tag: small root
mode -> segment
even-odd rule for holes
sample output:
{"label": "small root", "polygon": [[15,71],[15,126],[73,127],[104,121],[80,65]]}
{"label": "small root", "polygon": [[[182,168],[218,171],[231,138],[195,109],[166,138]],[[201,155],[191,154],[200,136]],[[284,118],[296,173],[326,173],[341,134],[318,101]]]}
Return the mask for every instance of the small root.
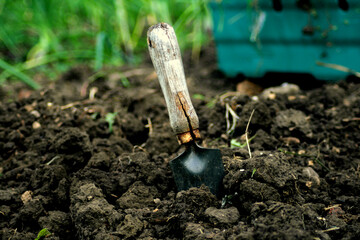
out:
{"label": "small root", "polygon": [[227,92],[219,96],[219,99],[222,104],[226,101],[224,100],[230,97],[234,97],[241,96],[242,94],[238,92]]}
{"label": "small root", "polygon": [[146,127],[144,128],[149,128],[149,136],[152,136],[153,132],[153,128],[152,123],[150,118],[147,118],[148,124],[144,126]]}
{"label": "small root", "polygon": [[146,149],[144,148],[145,146],[145,144],[140,145],[142,146],[136,145],[133,147],[133,152],[134,152],[138,149],[142,151],[147,153]]}
{"label": "small root", "polygon": [[[227,124],[227,128],[226,133],[227,135],[231,135],[234,131],[236,126],[237,120],[239,120],[240,119],[238,115],[236,113],[227,102],[226,105],[226,111],[225,116]],[[232,124],[231,122],[229,116],[230,118],[229,114],[230,114],[232,119]]]}
{"label": "small root", "polygon": [[96,87],[92,87],[89,92],[89,100],[94,100],[95,96],[95,95],[98,91],[98,88]]}

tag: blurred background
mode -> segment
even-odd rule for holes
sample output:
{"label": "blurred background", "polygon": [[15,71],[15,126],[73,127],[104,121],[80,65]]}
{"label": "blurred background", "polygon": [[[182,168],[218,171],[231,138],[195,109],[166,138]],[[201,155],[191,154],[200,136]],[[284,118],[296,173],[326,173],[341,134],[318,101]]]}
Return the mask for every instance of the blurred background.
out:
{"label": "blurred background", "polygon": [[[226,76],[242,80],[249,77],[254,78],[279,79],[278,82],[293,81],[297,78],[297,83],[303,83],[307,78],[311,87],[315,78],[334,82],[344,79],[350,75],[360,77],[360,62],[356,60],[360,53],[360,1],[354,0],[187,0],[164,0],[61,0],[0,0],[0,85],[19,80],[35,89],[39,88],[38,81],[33,80],[35,74],[51,81],[56,79],[63,73],[80,64],[87,66],[96,72],[106,67],[137,66],[148,57],[146,35],[148,27],[159,22],[167,22],[174,27],[182,51],[190,54],[194,63],[199,60],[201,50],[207,48],[212,42],[211,49],[216,45],[216,56],[213,61]],[[280,77],[272,73],[283,73]]]}
{"label": "blurred background", "polygon": [[54,80],[62,73],[77,64],[85,64],[91,67],[96,71],[105,66],[120,66],[126,64],[137,66],[147,53],[146,34],[148,27],[159,22],[168,22],[175,28],[181,50],[190,50],[193,59],[198,59],[201,48],[209,44],[209,35],[212,25],[207,1],[201,0],[177,0],[173,1],[161,0],[139,0],[135,1],[123,0],[61,0],[0,0],[0,84],[4,84],[9,80],[19,80],[34,88],[40,87],[33,79],[33,75],[41,73],[50,80]]}

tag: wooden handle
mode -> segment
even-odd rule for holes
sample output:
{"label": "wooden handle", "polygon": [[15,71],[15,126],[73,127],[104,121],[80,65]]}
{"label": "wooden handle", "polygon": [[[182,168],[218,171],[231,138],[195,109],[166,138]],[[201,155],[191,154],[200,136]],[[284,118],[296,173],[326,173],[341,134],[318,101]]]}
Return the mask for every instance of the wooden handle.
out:
{"label": "wooden handle", "polygon": [[191,101],[187,87],[180,50],[174,30],[169,24],[163,23],[159,23],[149,28],[147,35],[147,39],[150,55],[164,95],[169,113],[170,123],[173,130],[178,136],[180,143],[188,142],[200,138],[198,129],[199,127],[199,121]]}

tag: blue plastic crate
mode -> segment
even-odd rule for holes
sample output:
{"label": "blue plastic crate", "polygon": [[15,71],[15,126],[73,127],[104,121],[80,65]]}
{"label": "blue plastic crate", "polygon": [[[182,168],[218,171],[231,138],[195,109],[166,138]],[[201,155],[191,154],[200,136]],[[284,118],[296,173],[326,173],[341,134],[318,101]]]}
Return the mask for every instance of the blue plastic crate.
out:
{"label": "blue plastic crate", "polygon": [[329,63],[343,66],[356,71],[360,71],[360,0],[348,0],[348,10],[341,9],[338,4],[338,0],[309,0],[312,4],[311,10],[305,10],[300,8],[296,0],[276,1],[282,3],[282,8],[279,12],[274,9],[273,1],[269,0],[224,0],[210,2],[212,11],[214,26],[213,32],[216,43],[219,69],[229,76],[234,76],[240,73],[250,77],[261,77],[267,72],[309,73],[320,79],[335,81],[345,78],[349,73],[343,72],[318,65],[318,62]]}

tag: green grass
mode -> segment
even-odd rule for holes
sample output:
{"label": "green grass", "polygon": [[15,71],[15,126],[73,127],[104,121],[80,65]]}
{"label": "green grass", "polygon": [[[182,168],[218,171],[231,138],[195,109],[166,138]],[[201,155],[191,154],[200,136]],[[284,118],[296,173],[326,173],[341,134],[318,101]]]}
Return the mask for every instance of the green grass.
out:
{"label": "green grass", "polygon": [[139,0],[135,1],[127,0],[65,0],[61,1],[53,0],[1,0],[0,5],[0,57],[2,61],[0,67],[0,84],[9,79],[19,79],[33,88],[39,87],[31,81],[31,75],[40,70],[46,72],[50,69],[57,71],[76,64],[83,63],[90,65],[97,71],[105,65],[120,66],[124,64],[136,64],[141,62],[142,56],[147,53],[146,34],[148,27],[159,22],[166,22],[174,26],[181,49],[191,49],[193,58],[198,58],[201,47],[207,43],[208,37],[207,33],[211,28],[211,19],[207,4],[208,0],[178,0],[174,1],[160,0]]}
{"label": "green grass", "polygon": [[115,119],[117,114],[117,112],[113,112],[115,113],[107,113],[105,117],[105,120],[108,124],[108,132],[111,133],[113,132],[113,124],[115,123]]}
{"label": "green grass", "polygon": [[[230,147],[233,148],[243,148],[247,146],[247,142],[244,142],[243,144],[235,139],[231,139],[230,143]],[[249,143],[257,136],[255,135],[250,138],[249,139]]]}
{"label": "green grass", "polygon": [[257,170],[258,169],[254,168],[251,175],[251,177],[252,179],[254,175]]}
{"label": "green grass", "polygon": [[51,234],[48,230],[47,228],[42,228],[44,229],[40,230],[36,238],[34,239],[36,240],[40,240],[46,238],[46,237],[51,235]]}

